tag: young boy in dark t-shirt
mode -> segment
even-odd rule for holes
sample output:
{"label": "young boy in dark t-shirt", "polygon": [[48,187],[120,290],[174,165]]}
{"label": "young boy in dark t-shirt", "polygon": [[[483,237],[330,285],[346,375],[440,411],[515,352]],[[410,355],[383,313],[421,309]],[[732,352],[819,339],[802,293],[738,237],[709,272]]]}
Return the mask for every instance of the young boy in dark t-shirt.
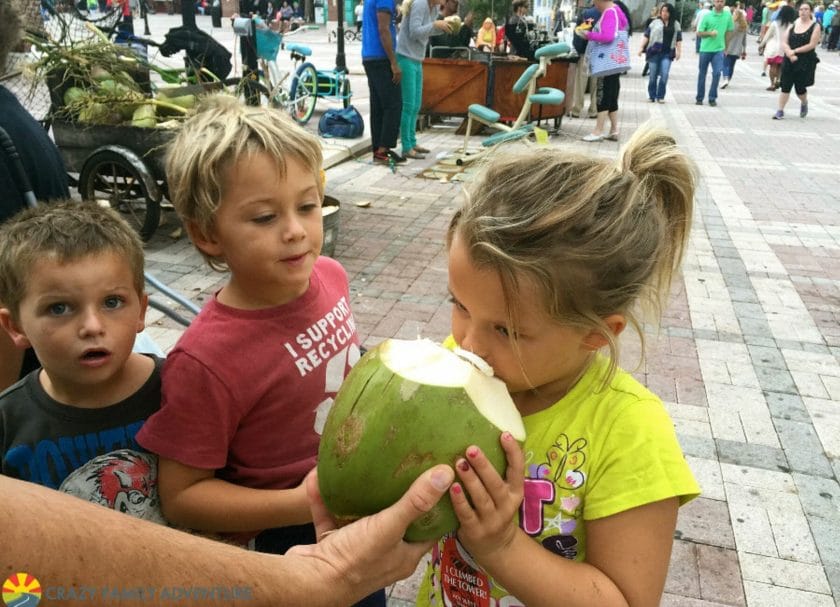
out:
{"label": "young boy in dark t-shirt", "polygon": [[143,249],[137,234],[113,211],[95,204],[68,201],[24,210],[0,228],[0,323],[18,348],[33,347],[43,366],[0,394],[0,469],[4,474],[61,490],[140,518],[162,522],[157,495],[157,458],[139,447],[133,438],[144,422],[160,406],[160,359],[132,352],[136,334],[143,329],[147,298],[143,288]]}

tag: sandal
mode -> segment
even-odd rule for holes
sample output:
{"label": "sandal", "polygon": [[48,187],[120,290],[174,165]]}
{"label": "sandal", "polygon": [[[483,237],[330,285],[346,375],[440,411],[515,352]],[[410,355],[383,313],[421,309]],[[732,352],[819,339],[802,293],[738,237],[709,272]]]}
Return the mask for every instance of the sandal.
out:
{"label": "sandal", "polygon": [[418,148],[413,148],[408,151],[403,153],[403,157],[411,159],[424,159],[427,157],[416,149]]}

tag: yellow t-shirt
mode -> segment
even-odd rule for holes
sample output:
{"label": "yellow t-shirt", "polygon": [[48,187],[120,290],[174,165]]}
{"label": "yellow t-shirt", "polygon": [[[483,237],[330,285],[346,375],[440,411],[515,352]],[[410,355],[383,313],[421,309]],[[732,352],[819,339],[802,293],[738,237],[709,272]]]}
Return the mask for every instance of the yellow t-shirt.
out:
{"label": "yellow t-shirt", "polygon": [[[584,521],[602,518],[653,502],[678,496],[682,505],[699,495],[700,490],[678,444],[672,422],[660,399],[623,370],[619,370],[606,388],[598,392],[607,359],[600,356],[572,390],[552,407],[524,418],[527,437],[524,446],[526,460],[524,498],[519,513],[519,526],[545,548],[570,559],[583,562],[586,556],[586,537]],[[509,594],[478,568],[454,535],[443,537],[433,548],[432,559],[418,593],[416,604],[422,606],[489,607]],[[511,596],[503,605],[521,605]]]}

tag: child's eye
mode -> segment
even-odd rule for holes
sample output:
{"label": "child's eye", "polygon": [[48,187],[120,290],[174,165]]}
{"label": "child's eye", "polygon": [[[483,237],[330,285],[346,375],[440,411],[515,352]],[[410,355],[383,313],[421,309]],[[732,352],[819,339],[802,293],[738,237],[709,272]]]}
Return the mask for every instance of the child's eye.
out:
{"label": "child's eye", "polygon": [[458,310],[466,312],[466,308],[457,300],[454,297],[450,296],[449,298],[449,302],[453,304]]}
{"label": "child's eye", "polygon": [[510,334],[507,328],[499,325],[493,328],[498,332],[498,333],[507,338],[511,335]]}
{"label": "child's eye", "polygon": [[310,213],[320,208],[320,204],[313,202],[307,202],[302,204],[301,204],[299,208],[301,212],[306,213]]}
{"label": "child's eye", "polygon": [[121,307],[124,303],[124,298],[117,296],[110,296],[105,299],[104,304],[105,309],[117,309]]}
{"label": "child's eye", "polygon": [[264,214],[266,215],[261,215],[254,218],[251,221],[256,224],[265,224],[271,222],[275,218],[275,214]]}
{"label": "child's eye", "polygon": [[71,308],[66,304],[61,302],[50,304],[47,308],[47,310],[50,315],[57,316],[61,316],[67,314]]}

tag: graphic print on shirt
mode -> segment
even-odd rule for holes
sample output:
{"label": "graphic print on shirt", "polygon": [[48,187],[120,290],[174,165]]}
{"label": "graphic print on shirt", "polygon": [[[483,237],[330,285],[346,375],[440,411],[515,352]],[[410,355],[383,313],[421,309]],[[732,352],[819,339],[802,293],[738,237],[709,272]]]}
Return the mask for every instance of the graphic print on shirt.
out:
{"label": "graphic print on shirt", "polygon": [[324,399],[315,407],[314,432],[321,435],[336,394],[345,377],[360,358],[360,351],[355,339],[356,332],[354,320],[346,297],[342,296],[330,310],[306,329],[297,334],[293,340],[287,341],[282,345],[291,358],[302,379],[324,366]]}
{"label": "graphic print on shirt", "polygon": [[17,444],[3,455],[6,467],[12,471],[15,477],[56,489],[70,473],[98,455],[124,448],[136,450],[142,450],[135,441],[135,436],[145,421],[141,420],[132,423],[103,430],[79,435],[43,439],[36,444]]}
{"label": "graphic print on shirt", "polygon": [[[545,548],[566,558],[573,559],[578,556],[578,539],[574,536],[580,516],[580,499],[576,493],[581,491],[586,481],[586,475],[583,469],[586,459],[587,440],[583,438],[571,439],[565,434],[560,434],[551,446],[547,449],[542,462],[529,464],[525,481],[523,502],[520,509],[520,525],[526,533],[534,537],[549,534],[540,541]],[[530,453],[528,459],[533,461],[534,455]],[[554,515],[549,517],[547,511]]]}
{"label": "graphic print on shirt", "polygon": [[284,347],[291,356],[294,364],[302,378],[314,371],[327,362],[336,354],[350,345],[356,332],[355,325],[346,297],[342,296],[332,309],[291,340],[284,343]]}
{"label": "graphic print on shirt", "polygon": [[91,502],[99,504],[114,510],[125,513],[137,518],[161,524],[166,523],[161,511],[157,483],[157,458],[154,454],[142,453],[127,449],[123,449],[105,454],[94,458],[70,474],[62,483],[58,490]]}

